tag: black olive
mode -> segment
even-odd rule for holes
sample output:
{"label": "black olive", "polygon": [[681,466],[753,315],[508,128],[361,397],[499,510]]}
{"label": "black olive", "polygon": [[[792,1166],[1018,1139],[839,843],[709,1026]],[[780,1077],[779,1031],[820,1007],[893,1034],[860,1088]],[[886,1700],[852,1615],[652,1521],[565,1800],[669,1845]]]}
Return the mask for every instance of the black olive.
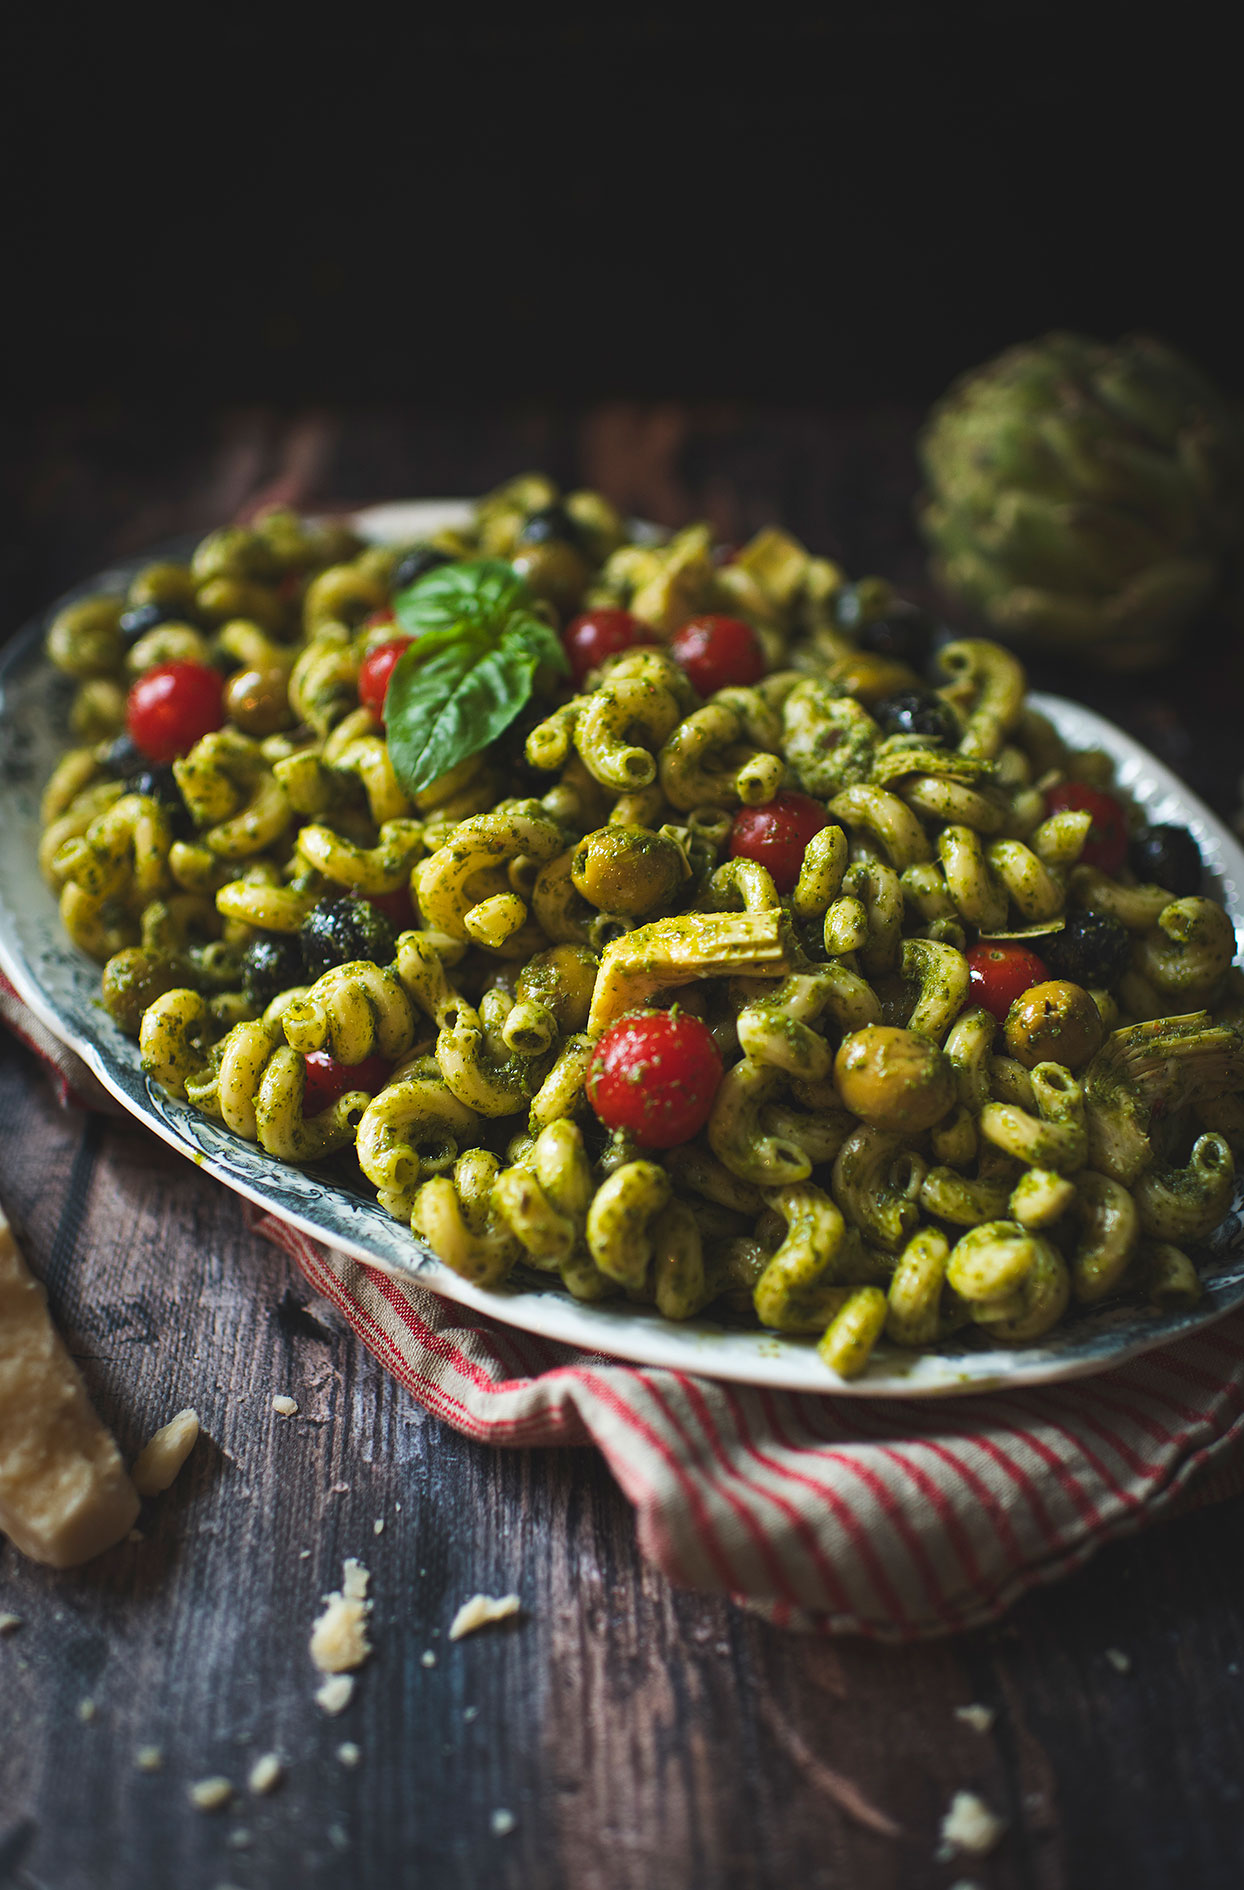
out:
{"label": "black olive", "polygon": [[527,514],[519,533],[519,542],[528,545],[542,544],[554,541],[566,542],[578,549],[581,543],[581,533],[577,522],[560,503],[555,503]]}
{"label": "black olive", "polygon": [[320,900],[303,922],[299,934],[307,977],[314,980],[333,966],[359,960],[388,966],[395,954],[395,935],[390,922],[365,899],[330,896]]}
{"label": "black olive", "polygon": [[393,575],[392,588],[395,593],[404,590],[432,570],[455,561],[451,555],[430,544],[422,543],[410,548],[396,565]]}
{"label": "black olive", "polygon": [[1078,909],[1067,912],[1063,931],[1038,942],[1048,970],[1057,977],[1085,987],[1107,988],[1113,985],[1127,969],[1130,957],[1130,939],[1126,928],[1118,921],[1106,915]]}
{"label": "black olive", "polygon": [[125,646],[129,648],[148,632],[164,622],[173,621],[184,621],[184,612],[167,603],[150,602],[127,610],[119,619],[119,629]]}
{"label": "black olive", "polygon": [[860,623],[857,633],[858,648],[867,652],[900,661],[918,670],[923,669],[931,652],[935,626],[926,614],[913,607],[899,605],[881,617]]}
{"label": "black olive", "polygon": [[127,779],[128,792],[146,796],[155,801],[168,812],[174,836],[185,840],[191,837],[194,831],[193,822],[171,766],[148,763],[144,761],[139,769]]}
{"label": "black olive", "polygon": [[917,735],[949,747],[957,746],[960,736],[959,725],[952,710],[944,700],[931,692],[914,690],[892,696],[879,703],[873,710],[874,717],[887,734]]}
{"label": "black olive", "polygon": [[1169,890],[1179,898],[1198,894],[1202,885],[1203,863],[1197,843],[1189,831],[1179,825],[1157,825],[1144,828],[1131,839],[1129,846],[1129,864],[1141,883],[1152,883]]}
{"label": "black olive", "polygon": [[149,765],[141,752],[128,734],[118,736],[109,746],[101,758],[101,765],[115,778],[126,780]]}
{"label": "black olive", "polygon": [[246,948],[242,965],[243,990],[249,1003],[258,1009],[263,1009],[280,993],[304,982],[303,954],[299,939],[296,935],[269,933],[251,941]]}

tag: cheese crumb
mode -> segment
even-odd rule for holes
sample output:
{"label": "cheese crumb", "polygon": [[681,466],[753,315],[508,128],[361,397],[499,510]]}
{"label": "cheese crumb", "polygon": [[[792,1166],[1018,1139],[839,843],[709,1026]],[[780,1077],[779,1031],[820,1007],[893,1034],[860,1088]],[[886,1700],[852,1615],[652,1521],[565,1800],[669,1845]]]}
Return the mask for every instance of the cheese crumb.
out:
{"label": "cheese crumb", "polygon": [[222,1809],[231,1801],[233,1794],[232,1784],[227,1778],[218,1775],[201,1780],[190,1787],[188,1795],[193,1806],[202,1811]]}
{"label": "cheese crumb", "polygon": [[349,1705],[354,1689],[354,1682],[349,1674],[336,1674],[327,1678],[315,1694],[316,1701],[323,1711],[334,1716],[342,1712]]}
{"label": "cheese crumb", "polygon": [[297,1403],[291,1396],[284,1394],[279,1394],[272,1397],[271,1402],[272,1409],[279,1415],[286,1418],[290,1418],[298,1414],[299,1408]]}
{"label": "cheese crumb", "polygon": [[97,1709],[95,1701],[89,1697],[81,1700],[77,1707],[77,1718],[84,1724],[92,1722],[96,1718]]}
{"label": "cheese crumb", "polygon": [[1105,1650],[1105,1658],[1114,1669],[1121,1674],[1129,1673],[1133,1667],[1131,1657],[1121,1649],[1111,1647]]}
{"label": "cheese crumb", "polygon": [[156,1745],[149,1745],[138,1748],[135,1757],[135,1763],[138,1769],[144,1772],[153,1773],[162,1769],[164,1761],[163,1749]]}
{"label": "cheese crumb", "polygon": [[517,1614],[521,1604],[517,1593],[495,1598],[477,1593],[459,1608],[448,1631],[450,1640],[456,1640],[489,1624]]}
{"label": "cheese crumb", "polygon": [[426,1650],[421,1656],[421,1664],[426,1668],[434,1668],[437,1664],[437,1654],[432,1650]]}
{"label": "cheese crumb", "polygon": [[337,1749],[337,1756],[340,1763],[350,1769],[357,1767],[361,1759],[361,1749],[355,1742],[343,1742]]}
{"label": "cheese crumb", "polygon": [[983,1704],[974,1703],[960,1706],[954,1709],[955,1717],[979,1733],[986,1734],[992,1729],[996,1718],[995,1710]]}
{"label": "cheese crumb", "polygon": [[267,1753],[259,1758],[252,1767],[248,1776],[248,1787],[254,1794],[269,1794],[280,1782],[283,1776],[283,1767],[280,1759],[276,1753]]}
{"label": "cheese crumb", "polygon": [[468,1723],[472,1722],[478,1717],[479,1709],[477,1705],[468,1705],[463,1712],[463,1720]]}
{"label": "cheese crumb", "polygon": [[11,1634],[22,1625],[22,1618],[13,1612],[0,1612],[0,1636]]}
{"label": "cheese crumb", "polygon": [[495,1836],[507,1836],[516,1828],[517,1820],[514,1814],[507,1809],[497,1808],[490,1815],[490,1829]]}
{"label": "cheese crumb", "polygon": [[373,1523],[373,1534],[378,1537],[383,1534],[385,1527],[385,1522],[383,1518],[376,1518]]}
{"label": "cheese crumb", "polygon": [[344,1562],[342,1589],[325,1597],[326,1607],[314,1625],[310,1641],[311,1656],[317,1668],[323,1673],[338,1674],[358,1668],[373,1651],[367,1637],[367,1622],[372,1604],[366,1599],[370,1573],[353,1557]]}
{"label": "cheese crumb", "polygon": [[994,1849],[1000,1841],[1006,1829],[1005,1822],[990,1810],[976,1793],[958,1791],[953,1797],[950,1808],[942,1820],[941,1837],[949,1854],[959,1851],[982,1855]]}
{"label": "cheese crumb", "polygon": [[154,1496],[169,1488],[199,1437],[200,1422],[197,1412],[189,1407],[178,1413],[152,1436],[140,1454],[131,1471],[131,1480],[141,1496]]}

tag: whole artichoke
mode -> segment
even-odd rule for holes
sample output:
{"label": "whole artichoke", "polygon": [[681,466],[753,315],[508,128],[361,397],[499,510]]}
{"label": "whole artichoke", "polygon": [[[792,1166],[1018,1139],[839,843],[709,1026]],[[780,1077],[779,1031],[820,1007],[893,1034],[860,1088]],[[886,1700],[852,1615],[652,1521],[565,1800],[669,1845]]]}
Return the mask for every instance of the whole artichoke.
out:
{"label": "whole artichoke", "polygon": [[1117,668],[1141,668],[1169,656],[1182,628],[1223,590],[1244,529],[1244,444],[1235,417],[1214,387],[1187,361],[1157,340],[1132,336],[1110,346],[1071,333],[1055,333],[1012,349],[958,379],[931,411],[919,444],[928,486],[919,517],[939,584],[983,614],[1002,637],[1044,646]]}

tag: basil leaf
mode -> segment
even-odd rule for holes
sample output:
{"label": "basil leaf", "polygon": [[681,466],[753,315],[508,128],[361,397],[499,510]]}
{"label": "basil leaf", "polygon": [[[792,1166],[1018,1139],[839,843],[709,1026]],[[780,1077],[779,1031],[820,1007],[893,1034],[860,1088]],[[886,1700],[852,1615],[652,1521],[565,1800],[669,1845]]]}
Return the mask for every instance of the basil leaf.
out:
{"label": "basil leaf", "polygon": [[491,629],[516,611],[529,607],[531,599],[526,584],[507,562],[499,560],[483,560],[470,563],[455,563],[434,568],[394,597],[393,606],[398,621],[407,632],[417,637],[427,632],[461,625]]}
{"label": "basil leaf", "polygon": [[507,563],[490,560],[438,567],[397,596],[394,607],[400,622],[415,638],[392,672],[385,705],[388,748],[398,779],[410,794],[419,792],[464,759],[490,745],[518,715],[533,693],[538,672],[567,673],[569,666],[562,644],[552,628],[531,610],[529,589]]}

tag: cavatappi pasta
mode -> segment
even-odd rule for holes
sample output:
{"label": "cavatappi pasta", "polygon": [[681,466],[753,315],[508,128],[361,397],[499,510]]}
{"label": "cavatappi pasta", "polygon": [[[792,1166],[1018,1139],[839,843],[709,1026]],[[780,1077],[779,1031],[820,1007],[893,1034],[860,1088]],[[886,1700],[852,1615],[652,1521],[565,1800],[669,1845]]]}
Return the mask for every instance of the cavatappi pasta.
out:
{"label": "cavatappi pasta", "polygon": [[[858,1374],[879,1337],[923,1348],[975,1327],[991,1342],[1031,1343],[1074,1309],[1125,1292],[1180,1306],[1201,1291],[1191,1250],[1227,1212],[1244,1131],[1244,1010],[1231,921],[1215,901],[1084,863],[1093,815],[1049,802],[1066,782],[1109,786],[1105,756],[1071,752],[1026,699],[1021,665],[995,642],[944,640],[920,676],[866,633],[898,605],[882,579],[855,582],[775,528],[720,563],[707,525],[638,543],[606,500],[528,475],[481,500],[471,525],[416,546],[378,546],[282,512],[207,537],[188,564],[148,565],[123,596],[93,596],[60,612],[47,637],[52,661],[76,680],[71,747],[45,790],[41,862],[74,943],[104,964],[103,999],[159,1083],[286,1162],[350,1153],[382,1204],[468,1280],[495,1287],[519,1265],[556,1278],[575,1297],[641,1299],[676,1321],[711,1307],[780,1332],[813,1335],[834,1372]],[[428,557],[509,559],[552,613],[619,605],[649,626],[652,642],[607,658],[577,692],[544,697],[492,746],[409,797],[357,684],[363,659],[395,632],[384,616],[395,586]],[[584,1097],[592,1044],[622,1015],[674,1002],[709,1026],[725,1070],[703,1133],[661,1153],[603,1128]],[[1108,978],[1052,981],[1000,1023],[974,1000],[966,952],[981,940],[1018,939],[1038,953],[1088,913],[1122,942]],[[147,668],[175,660],[221,669],[227,720],[164,770],[139,767],[123,733],[127,689]],[[766,658],[759,680],[701,697],[664,645],[688,618],[710,610],[750,623]],[[793,790],[821,802],[828,824],[807,843],[792,890],[728,846],[735,816]],[[403,904],[411,922],[313,976],[299,944],[311,915],[336,896]],[[308,1053],[383,1074],[307,1113]],[[920,687],[935,699],[931,723],[894,730],[881,705]]]}

